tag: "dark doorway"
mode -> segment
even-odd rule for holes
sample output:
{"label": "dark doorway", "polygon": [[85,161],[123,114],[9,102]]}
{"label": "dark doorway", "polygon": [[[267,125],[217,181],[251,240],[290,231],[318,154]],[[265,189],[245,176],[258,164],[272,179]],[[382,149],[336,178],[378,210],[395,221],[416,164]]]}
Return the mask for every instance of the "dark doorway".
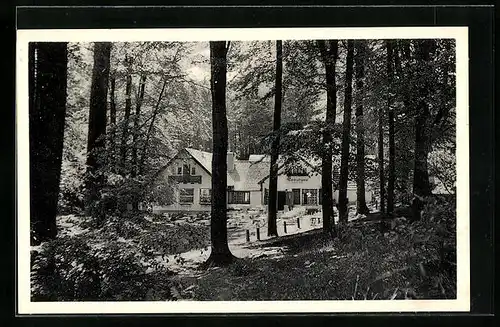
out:
{"label": "dark doorway", "polygon": [[284,207],[286,203],[286,192],[284,191],[279,191],[278,194],[278,210],[284,210]]}

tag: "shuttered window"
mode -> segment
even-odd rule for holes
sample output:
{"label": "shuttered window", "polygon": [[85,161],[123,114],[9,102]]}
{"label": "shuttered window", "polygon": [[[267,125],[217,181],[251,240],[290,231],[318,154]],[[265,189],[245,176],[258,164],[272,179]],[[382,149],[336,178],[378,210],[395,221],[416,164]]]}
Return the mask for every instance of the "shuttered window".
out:
{"label": "shuttered window", "polygon": [[228,191],[228,203],[231,204],[250,204],[250,192],[248,191]]}
{"label": "shuttered window", "polygon": [[304,189],[302,190],[303,204],[306,205],[317,205],[318,203],[318,190],[316,189]]}
{"label": "shuttered window", "polygon": [[201,188],[200,191],[200,204],[210,204],[211,202],[211,189],[209,188]]}
{"label": "shuttered window", "polygon": [[181,188],[179,191],[179,202],[185,204],[193,203],[194,201],[194,188]]}

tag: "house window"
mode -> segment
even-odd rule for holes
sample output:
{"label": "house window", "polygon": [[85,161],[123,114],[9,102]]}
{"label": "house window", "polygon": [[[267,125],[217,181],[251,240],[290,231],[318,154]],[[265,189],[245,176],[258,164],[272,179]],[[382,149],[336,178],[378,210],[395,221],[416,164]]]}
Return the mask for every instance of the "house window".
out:
{"label": "house window", "polygon": [[293,204],[296,205],[300,205],[300,189],[292,189],[293,197]]}
{"label": "house window", "polygon": [[183,174],[185,175],[189,175],[190,173],[190,166],[186,164],[184,165],[183,166]]}
{"label": "house window", "polygon": [[211,202],[211,189],[209,188],[201,188],[200,191],[200,204],[210,204]]}
{"label": "house window", "polygon": [[317,195],[318,190],[316,189],[303,189],[302,192],[303,200],[303,204],[306,205],[317,205],[318,201],[318,193]]}
{"label": "house window", "polygon": [[185,204],[193,203],[194,201],[194,188],[181,188],[179,194],[179,202]]}
{"label": "house window", "polygon": [[248,191],[229,191],[228,194],[228,203],[231,204],[250,204],[250,192]]}
{"label": "house window", "polygon": [[182,174],[182,167],[178,167],[177,170],[177,174],[180,175]]}
{"label": "house window", "polygon": [[303,167],[299,166],[292,166],[287,169],[287,176],[308,176],[307,170]]}
{"label": "house window", "polygon": [[196,174],[196,170],[195,167],[192,167],[191,170],[191,175],[195,175]]}

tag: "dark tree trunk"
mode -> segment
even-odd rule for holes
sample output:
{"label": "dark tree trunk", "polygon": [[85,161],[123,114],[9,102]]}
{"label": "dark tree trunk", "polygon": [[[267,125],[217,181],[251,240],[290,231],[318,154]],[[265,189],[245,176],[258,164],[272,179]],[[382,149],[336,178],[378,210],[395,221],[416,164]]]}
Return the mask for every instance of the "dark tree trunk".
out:
{"label": "dark tree trunk", "polygon": [[384,111],[382,107],[379,108],[378,127],[378,157],[379,179],[379,185],[380,207],[380,212],[385,214],[385,183],[384,160],[384,134],[383,130],[384,120]]}
{"label": "dark tree trunk", "polygon": [[271,151],[271,156],[269,180],[269,190],[268,213],[268,236],[278,236],[276,223],[277,215],[277,198],[278,168],[279,146],[280,139],[278,133],[281,124],[282,90],[282,71],[283,67],[282,58],[282,40],[276,40],[276,63],[275,96],[275,101],[273,125],[273,131],[276,132],[276,137],[273,139]]}
{"label": "dark tree trunk", "polygon": [[129,123],[131,111],[131,96],[132,82],[132,78],[130,70],[131,60],[129,57],[126,57],[127,72],[126,81],[126,88],[125,93],[126,99],[124,116],[122,126],[122,131],[120,149],[120,173],[125,176],[127,172],[127,154],[128,150],[129,130]]}
{"label": "dark tree trunk", "polygon": [[333,141],[332,130],[334,127],[336,115],[336,78],[335,74],[338,51],[338,40],[329,40],[327,49],[327,42],[320,40],[317,42],[325,68],[327,88],[327,99],[326,122],[327,128],[323,134],[323,139],[324,151],[322,159],[322,205],[323,227],[324,233],[336,236],[335,222],[334,218],[333,201],[332,159],[333,149]]}
{"label": "dark tree trunk", "polygon": [[30,169],[30,203],[32,230],[32,236],[31,241],[33,245],[37,245],[44,241],[55,238],[57,233],[56,220],[62,157],[66,103],[67,77],[67,43],[39,42],[41,43],[29,43],[29,92],[30,96],[29,109],[29,119]]}
{"label": "dark tree trunk", "polygon": [[[428,82],[422,81],[418,86],[417,114],[415,124],[415,152],[414,169],[413,192],[415,197],[424,197],[431,194],[431,189],[429,180],[427,160],[430,149],[430,112],[428,102],[429,90],[430,86]],[[421,67],[427,67],[430,60],[430,53],[434,44],[434,40],[418,40],[416,43],[416,51],[417,61]]]}
{"label": "dark tree trunk", "polygon": [[94,46],[94,63],[92,77],[90,100],[89,121],[87,147],[87,198],[86,203],[87,213],[96,219],[98,224],[102,223],[104,219],[104,207],[99,203],[101,199],[101,191],[105,181],[102,169],[105,162],[105,144],[106,126],[107,96],[109,79],[110,59],[111,43],[107,42],[96,42]]}
{"label": "dark tree trunk", "polygon": [[347,40],[347,47],[346,70],[345,80],[344,97],[344,110],[342,139],[341,162],[339,188],[339,202],[338,206],[339,210],[339,223],[347,223],[348,219],[348,205],[347,190],[349,166],[349,156],[350,134],[351,127],[352,93],[353,63],[354,44],[352,40]]}
{"label": "dark tree trunk", "polygon": [[387,53],[387,73],[388,83],[387,102],[388,116],[389,138],[389,158],[388,177],[387,200],[387,214],[392,216],[394,209],[394,202],[395,170],[395,146],[394,115],[393,100],[391,92],[393,85],[393,51],[394,53],[393,45],[393,41],[387,39],[386,43]]}
{"label": "dark tree trunk", "polygon": [[146,75],[142,75],[140,80],[139,91],[137,98],[135,115],[134,116],[134,125],[133,134],[132,155],[131,162],[132,160],[131,173],[132,177],[136,177],[138,170],[138,151],[139,123],[142,105],[144,97],[145,91]]}
{"label": "dark tree trunk", "polygon": [[116,164],[116,106],[115,95],[116,77],[114,73],[110,75],[110,104],[109,108],[110,112],[110,117],[109,132],[110,134],[108,140],[109,148],[108,153],[109,151],[109,160],[108,164],[113,172],[115,172]]}
{"label": "dark tree trunk", "polygon": [[365,132],[363,111],[364,91],[364,64],[366,51],[365,47],[366,47],[365,41],[359,40],[361,41],[356,41],[356,50],[355,63],[356,69],[355,73],[356,81],[356,91],[357,95],[355,116],[356,114],[356,132],[357,136],[356,147],[357,148],[356,155],[357,200],[357,214],[365,214],[369,212],[366,202],[365,193],[365,143],[364,136]]}
{"label": "dark tree trunk", "polygon": [[[402,172],[407,172],[400,174],[400,181],[399,181],[403,193],[401,199],[403,203],[409,205],[411,200],[411,191],[409,191],[409,186],[411,185],[410,178],[410,172],[412,168],[410,163],[405,162],[405,166]],[[399,41],[394,48],[393,46],[394,70],[398,77],[400,81],[406,78],[404,73],[401,61],[401,52],[403,51],[402,46]],[[403,96],[403,100],[404,112],[409,113],[413,109],[411,105],[409,92],[404,92]],[[408,62],[410,59],[411,55],[409,52],[408,55],[403,55]],[[406,119],[413,119],[413,115],[409,115]]]}
{"label": "dark tree trunk", "polygon": [[212,166],[212,194],[211,217],[211,253],[207,263],[215,265],[224,265],[232,262],[234,257],[229,250],[227,236],[227,164],[228,132],[226,110],[226,89],[227,53],[229,45],[224,41],[210,41],[211,82],[212,106],[213,149]]}

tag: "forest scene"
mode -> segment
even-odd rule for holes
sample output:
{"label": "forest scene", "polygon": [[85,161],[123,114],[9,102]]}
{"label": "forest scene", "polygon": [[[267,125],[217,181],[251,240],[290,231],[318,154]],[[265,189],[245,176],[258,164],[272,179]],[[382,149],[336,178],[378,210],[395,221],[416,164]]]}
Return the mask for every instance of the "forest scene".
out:
{"label": "forest scene", "polygon": [[454,39],[333,39],[323,40],[218,41],[194,42],[30,42],[29,47],[29,98],[31,270],[31,301],[144,301],[373,300],[456,299],[456,52]]}

